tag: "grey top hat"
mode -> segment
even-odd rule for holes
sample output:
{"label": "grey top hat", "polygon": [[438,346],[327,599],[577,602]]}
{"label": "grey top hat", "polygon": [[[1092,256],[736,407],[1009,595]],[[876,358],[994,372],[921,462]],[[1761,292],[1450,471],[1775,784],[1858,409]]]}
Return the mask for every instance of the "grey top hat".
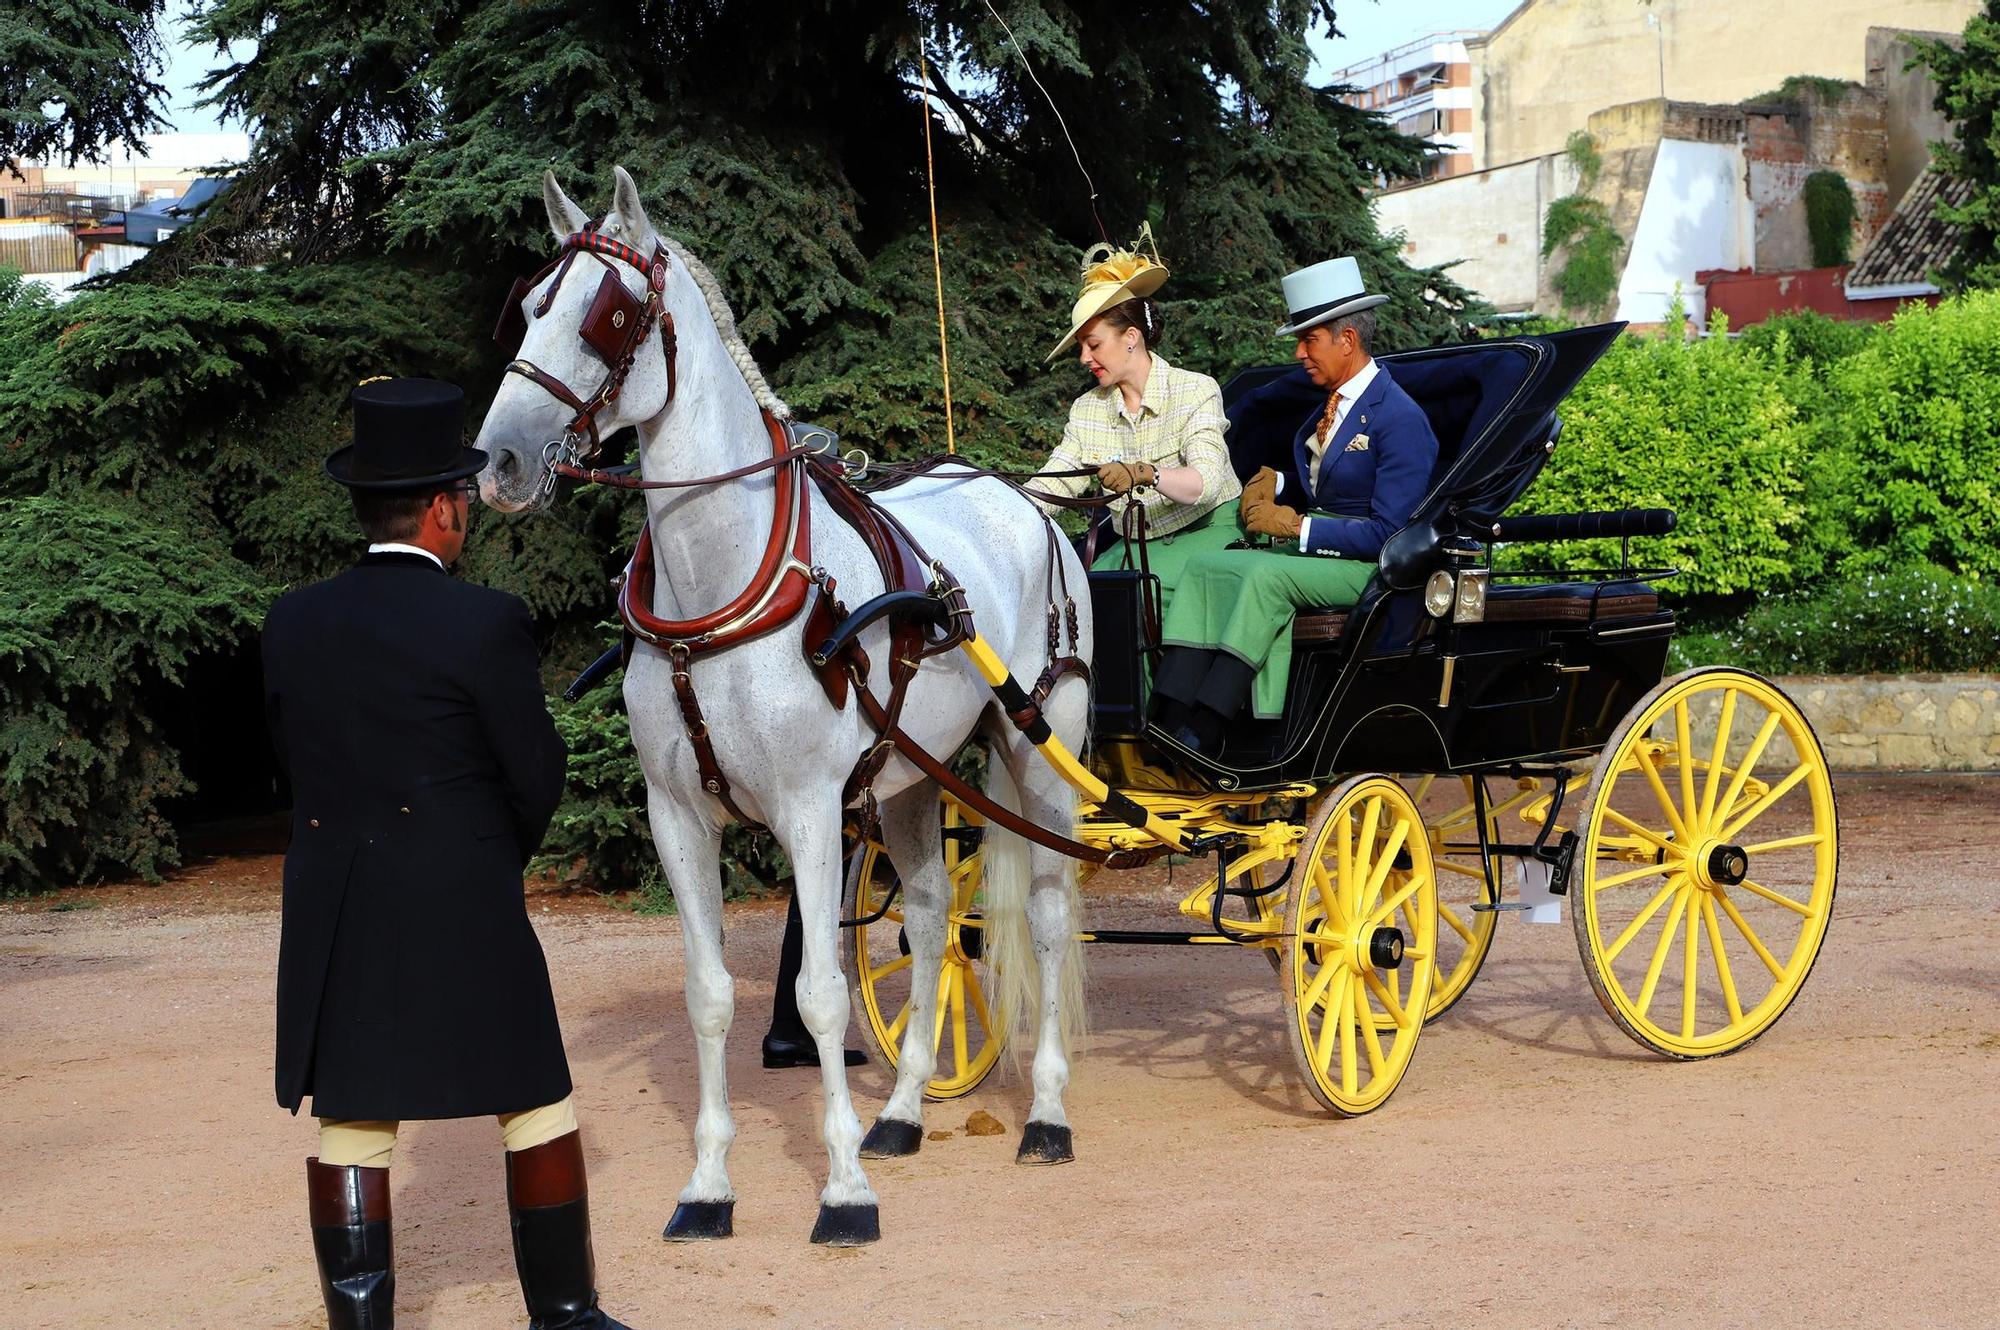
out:
{"label": "grey top hat", "polygon": [[1290,316],[1287,324],[1276,331],[1277,337],[1296,336],[1311,328],[1348,314],[1377,307],[1387,302],[1387,296],[1366,293],[1357,261],[1354,257],[1344,256],[1312,265],[1283,277],[1283,291]]}

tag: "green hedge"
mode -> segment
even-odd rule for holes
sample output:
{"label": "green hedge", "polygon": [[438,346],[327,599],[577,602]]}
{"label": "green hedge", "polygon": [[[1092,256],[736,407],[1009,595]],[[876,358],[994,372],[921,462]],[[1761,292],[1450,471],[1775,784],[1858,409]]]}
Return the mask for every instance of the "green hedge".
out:
{"label": "green hedge", "polygon": [[1831,401],[1818,429],[1825,468],[1814,495],[1815,520],[1836,543],[1832,552],[1843,574],[1854,575],[1918,561],[1993,578],[2000,575],[2000,292],[1980,292],[1945,301],[1936,308],[1909,307],[1854,354],[1836,363],[1830,375]]}
{"label": "green hedge", "polygon": [[1678,666],[1722,660],[1771,674],[1960,672],[2000,670],[2000,586],[1927,565],[1915,565],[1884,573],[1869,573],[1806,593],[1769,599],[1748,613],[1739,624],[1722,631],[1690,634],[1680,645],[1685,658]]}
{"label": "green hedge", "polygon": [[[1803,498],[1810,435],[1785,376],[1799,372],[1758,347],[1717,337],[1696,341],[1660,335],[1620,338],[1560,408],[1565,428],[1555,452],[1515,511],[1556,512],[1666,506],[1680,515],[1673,534],[1643,542],[1634,554],[1646,563],[1673,563],[1684,572],[1662,588],[1681,599],[1755,593],[1789,585],[1818,571],[1820,556],[1803,539],[1809,526]],[[1502,566],[1608,566],[1618,559],[1617,541],[1580,541],[1507,548]]]}

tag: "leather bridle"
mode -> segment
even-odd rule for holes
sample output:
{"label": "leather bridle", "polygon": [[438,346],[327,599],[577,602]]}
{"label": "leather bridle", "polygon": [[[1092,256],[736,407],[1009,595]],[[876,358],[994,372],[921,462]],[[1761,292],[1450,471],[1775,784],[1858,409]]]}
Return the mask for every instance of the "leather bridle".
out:
{"label": "leather bridle", "polygon": [[[529,379],[575,413],[558,437],[543,445],[544,472],[534,504],[541,507],[554,493],[559,465],[574,469],[594,458],[603,444],[595,416],[619,397],[641,347],[657,323],[668,375],[668,403],[677,394],[677,338],[672,315],[664,309],[664,293],[671,257],[657,241],[650,258],[639,250],[602,234],[595,220],[563,241],[555,257],[530,278],[516,279],[495,328],[494,340],[512,356],[505,371]],[[537,284],[554,272],[555,278],[532,311],[536,320],[548,311],[579,253],[590,255],[607,269],[579,328],[579,336],[608,366],[607,376],[587,398],[580,396],[562,380],[517,354],[527,329],[520,305]],[[646,286],[644,299],[633,296],[611,262],[615,258],[640,272]]]}

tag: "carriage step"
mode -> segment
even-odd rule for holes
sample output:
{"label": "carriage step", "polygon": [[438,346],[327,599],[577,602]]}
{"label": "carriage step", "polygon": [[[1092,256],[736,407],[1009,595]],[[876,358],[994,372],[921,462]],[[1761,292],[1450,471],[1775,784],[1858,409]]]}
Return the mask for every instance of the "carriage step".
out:
{"label": "carriage step", "polygon": [[1479,913],[1494,912],[1520,912],[1534,909],[1532,905],[1519,902],[1503,902],[1496,904],[1476,903],[1470,908],[1475,912]]}

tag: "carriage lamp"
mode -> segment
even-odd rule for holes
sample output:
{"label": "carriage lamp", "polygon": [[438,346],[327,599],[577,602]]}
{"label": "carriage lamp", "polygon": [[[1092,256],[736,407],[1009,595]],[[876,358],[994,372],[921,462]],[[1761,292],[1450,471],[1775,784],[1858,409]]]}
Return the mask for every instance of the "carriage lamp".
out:
{"label": "carriage lamp", "polygon": [[1433,617],[1441,618],[1452,610],[1456,597],[1453,575],[1448,570],[1440,569],[1431,574],[1426,584],[1423,601],[1425,610]]}
{"label": "carriage lamp", "polygon": [[1484,618],[1490,572],[1484,569],[1466,569],[1458,572],[1455,598],[1451,617],[1455,624],[1483,622]]}

